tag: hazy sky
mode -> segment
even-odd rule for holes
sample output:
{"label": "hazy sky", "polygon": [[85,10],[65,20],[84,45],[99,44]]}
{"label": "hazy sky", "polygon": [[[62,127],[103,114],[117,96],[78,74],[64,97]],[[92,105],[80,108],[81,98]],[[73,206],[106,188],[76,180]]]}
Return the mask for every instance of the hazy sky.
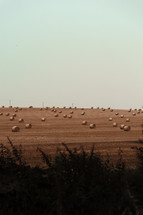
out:
{"label": "hazy sky", "polygon": [[45,106],[70,106],[72,105],[80,107],[106,107],[110,106],[114,108],[141,108],[143,105],[143,0],[40,0],[0,0],[0,105],[8,106],[10,99],[13,106],[42,106],[42,100]]}

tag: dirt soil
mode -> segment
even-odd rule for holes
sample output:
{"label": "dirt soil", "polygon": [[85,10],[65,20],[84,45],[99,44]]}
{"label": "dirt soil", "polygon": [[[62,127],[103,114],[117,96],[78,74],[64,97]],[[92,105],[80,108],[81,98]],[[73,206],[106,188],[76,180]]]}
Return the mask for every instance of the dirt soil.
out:
{"label": "dirt soil", "polygon": [[[133,110],[129,113],[128,110],[120,110],[114,109],[112,113],[110,109],[105,109],[105,112],[101,109],[86,109],[82,110],[81,108],[74,109],[76,108],[68,109],[70,108],[43,108],[41,111],[40,108],[27,108],[17,109],[19,111],[15,112],[16,109],[16,108],[0,108],[0,113],[4,113],[0,117],[0,142],[9,146],[7,136],[11,139],[14,145],[23,145],[24,155],[27,161],[33,166],[38,165],[43,166],[43,163],[41,159],[40,154],[36,149],[39,147],[47,153],[54,155],[56,152],[57,147],[63,150],[62,142],[66,143],[70,149],[77,147],[83,146],[85,150],[90,151],[94,143],[96,153],[97,152],[100,152],[104,159],[106,159],[108,154],[110,155],[111,161],[115,162],[118,158],[119,150],[120,148],[122,150],[122,154],[126,164],[132,167],[136,167],[139,162],[136,154],[137,152],[136,147],[142,147],[142,145],[138,140],[143,138],[142,130],[143,116],[143,112],[141,111]],[[130,131],[125,131],[120,129],[121,124],[132,126]],[[12,126],[20,126],[20,132],[12,132]],[[32,128],[28,129],[24,128],[26,123],[32,123]],[[10,116],[15,113],[17,115],[14,120],[10,122]],[[95,128],[91,129],[89,127],[90,123],[95,123]],[[64,118],[63,114],[72,115],[72,118]],[[25,122],[19,123],[19,118],[23,118]],[[87,120],[87,125],[82,125],[83,120]],[[118,127],[113,127],[114,122],[118,123]],[[46,118],[46,121],[41,121],[42,116]],[[109,117],[113,117],[113,121],[109,121]],[[130,122],[126,122],[126,118],[130,118]],[[80,115],[84,111],[86,115]],[[54,117],[56,113],[58,113],[58,117]],[[120,116],[122,113],[124,116],[122,119]],[[6,116],[6,112],[10,114],[9,116]],[[54,109],[58,112],[53,112],[52,109]],[[119,115],[114,114],[118,111]],[[132,113],[136,113],[135,117]],[[60,110],[63,113],[59,113]],[[71,114],[71,110],[73,113]]]}

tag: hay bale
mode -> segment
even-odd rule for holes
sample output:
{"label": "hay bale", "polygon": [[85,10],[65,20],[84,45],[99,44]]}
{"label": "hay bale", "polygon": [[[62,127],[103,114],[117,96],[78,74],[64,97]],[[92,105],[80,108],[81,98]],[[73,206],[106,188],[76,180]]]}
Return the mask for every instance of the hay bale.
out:
{"label": "hay bale", "polygon": [[134,116],[137,114],[134,112],[131,114]]}
{"label": "hay bale", "polygon": [[14,114],[11,116],[15,117],[18,115]]}
{"label": "hay bale", "polygon": [[17,121],[19,121],[19,123],[24,122],[24,120],[25,119],[21,118]]}
{"label": "hay bale", "polygon": [[5,106],[2,106],[2,108],[5,108]]}
{"label": "hay bale", "polygon": [[58,117],[60,115],[56,114],[55,113],[54,117]]}
{"label": "hay bale", "polygon": [[90,108],[93,109],[93,107]]}
{"label": "hay bale", "polygon": [[113,127],[117,127],[118,124],[115,122],[113,123]]}
{"label": "hay bale", "polygon": [[17,108],[15,111],[16,112],[18,112]]}
{"label": "hay bale", "polygon": [[116,111],[115,115],[119,115],[118,111],[117,113]]}
{"label": "hay bale", "polygon": [[114,119],[112,118],[110,116],[109,121],[112,121]]}
{"label": "hay bale", "polygon": [[40,111],[44,110],[42,109],[44,108],[40,108]]}
{"label": "hay bale", "polygon": [[12,128],[12,132],[19,132],[20,130],[21,129],[17,126],[13,126]]}
{"label": "hay bale", "polygon": [[54,109],[51,109],[51,112],[54,112]]}
{"label": "hay bale", "polygon": [[128,112],[131,112],[132,109],[129,109]]}
{"label": "hay bale", "polygon": [[22,109],[23,108],[19,108],[20,112]]}
{"label": "hay bale", "polygon": [[8,116],[11,114],[7,113],[4,115]]}
{"label": "hay bale", "polygon": [[47,118],[43,117],[42,116],[41,121],[46,121],[46,119]]}
{"label": "hay bale", "polygon": [[62,116],[65,118],[67,118],[67,115],[65,114]]}
{"label": "hay bale", "polygon": [[9,119],[11,120],[9,121],[13,121],[14,119],[14,117],[12,115]]}
{"label": "hay bale", "polygon": [[29,108],[33,108],[33,106],[29,106]]}
{"label": "hay bale", "polygon": [[81,110],[84,110],[84,108],[81,108]]}
{"label": "hay bale", "polygon": [[73,114],[73,111],[70,111],[70,114]]}
{"label": "hay bale", "polygon": [[140,111],[137,111],[137,114],[140,114]]}
{"label": "hay bale", "polygon": [[88,122],[84,120],[83,122],[82,120],[82,125],[86,125],[87,123]]}
{"label": "hay bale", "polygon": [[68,115],[68,118],[72,118],[72,115]]}
{"label": "hay bale", "polygon": [[32,124],[28,123],[26,125],[25,123],[25,128],[28,129],[32,128]]}
{"label": "hay bale", "polygon": [[126,125],[122,124],[120,125],[120,129],[124,129],[124,126]]}
{"label": "hay bale", "polygon": [[59,113],[62,113],[62,110],[60,110]]}
{"label": "hay bale", "polygon": [[9,106],[9,108],[12,108],[12,106]]}
{"label": "hay bale", "polygon": [[122,114],[119,116],[122,118],[124,118],[124,115]]}
{"label": "hay bale", "polygon": [[58,111],[55,109],[52,111],[56,113]]}
{"label": "hay bale", "polygon": [[113,112],[113,109],[111,109],[110,112]]}
{"label": "hay bale", "polygon": [[104,107],[103,109],[102,107],[102,111],[105,111]]}
{"label": "hay bale", "polygon": [[130,119],[128,118],[127,117],[126,122],[130,122]]}
{"label": "hay bale", "polygon": [[124,127],[124,131],[130,131],[131,127],[126,125]]}
{"label": "hay bale", "polygon": [[82,113],[81,111],[81,115],[85,115],[85,114],[84,110]]}
{"label": "hay bale", "polygon": [[4,115],[2,114],[4,113],[0,113],[0,116]]}
{"label": "hay bale", "polygon": [[90,126],[90,130],[91,129],[95,128],[95,124],[90,124],[89,128]]}

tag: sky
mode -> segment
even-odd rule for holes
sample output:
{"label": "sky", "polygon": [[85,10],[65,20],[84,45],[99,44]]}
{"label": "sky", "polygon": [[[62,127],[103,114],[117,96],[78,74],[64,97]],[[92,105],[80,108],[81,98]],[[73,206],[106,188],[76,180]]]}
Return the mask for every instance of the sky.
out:
{"label": "sky", "polygon": [[90,107],[108,107],[124,109],[131,108],[143,108],[143,8],[143,0],[76,0],[20,0],[0,0],[0,106],[4,105],[9,106],[11,100],[11,105],[24,107],[32,105],[36,107],[45,106],[55,106],[61,107],[65,106]]}

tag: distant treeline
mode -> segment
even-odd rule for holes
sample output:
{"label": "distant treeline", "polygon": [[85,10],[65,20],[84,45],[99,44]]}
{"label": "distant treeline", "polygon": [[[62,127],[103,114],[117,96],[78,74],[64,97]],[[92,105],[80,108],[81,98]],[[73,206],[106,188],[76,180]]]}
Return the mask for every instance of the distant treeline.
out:
{"label": "distant treeline", "polygon": [[41,157],[46,164],[48,168],[30,167],[24,159],[22,151],[22,146],[15,147],[9,138],[8,138],[11,148],[7,147],[0,143],[0,214],[3,215],[40,215],[104,215],[116,215],[143,214],[143,149],[141,148],[137,149],[137,155],[140,160],[140,166],[135,169],[127,168],[122,158],[122,151],[119,149],[119,157],[117,163],[113,165],[108,157],[105,162],[100,155],[94,152],[94,146],[88,154],[83,148],[70,150],[65,143],[63,152],[58,149],[54,158],[52,158],[39,148],[37,149],[41,155]]}

